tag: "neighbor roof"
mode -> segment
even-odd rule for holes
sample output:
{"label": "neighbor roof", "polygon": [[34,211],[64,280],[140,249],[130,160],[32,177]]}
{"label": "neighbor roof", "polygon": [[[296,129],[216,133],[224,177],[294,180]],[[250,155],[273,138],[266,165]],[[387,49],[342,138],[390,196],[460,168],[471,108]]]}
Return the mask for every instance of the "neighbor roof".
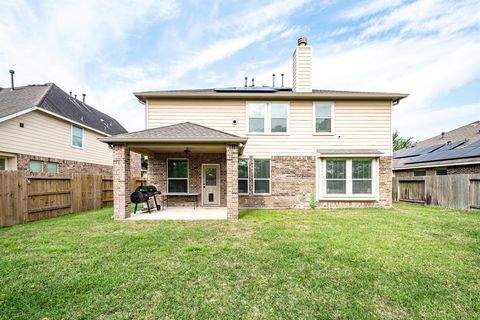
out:
{"label": "neighbor roof", "polygon": [[200,142],[246,142],[247,138],[240,137],[229,133],[207,127],[189,122],[182,123],[134,132],[116,135],[100,139],[101,141],[110,143],[117,142]]}
{"label": "neighbor roof", "polygon": [[273,99],[364,99],[389,100],[398,101],[408,96],[408,94],[396,93],[369,92],[349,91],[326,90],[314,89],[310,92],[306,93],[293,92],[291,88],[279,87],[268,87],[260,86],[258,87],[240,87],[222,88],[179,90],[155,91],[134,92],[134,95],[142,101],[144,101],[148,98],[180,98],[213,99],[223,99],[227,98],[232,99]]}
{"label": "neighbor roof", "polygon": [[113,135],[127,132],[124,127],[113,118],[69,95],[53,83],[48,83],[39,85],[31,85],[20,87],[16,87],[14,91],[9,88],[0,88],[0,121],[16,116],[29,111],[38,110],[69,120],[83,126],[103,133],[107,135]]}
{"label": "neighbor roof", "polygon": [[463,163],[480,163],[480,121],[476,121],[466,125],[422,141],[416,143],[414,147],[400,150],[393,153],[393,166],[394,170],[401,170],[442,165],[446,166],[451,165],[457,165]]}

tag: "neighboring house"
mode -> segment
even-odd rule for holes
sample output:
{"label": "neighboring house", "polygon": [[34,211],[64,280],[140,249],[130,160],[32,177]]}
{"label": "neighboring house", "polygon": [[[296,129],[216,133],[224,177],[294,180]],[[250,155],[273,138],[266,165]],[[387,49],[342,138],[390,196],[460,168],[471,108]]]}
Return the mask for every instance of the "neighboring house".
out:
{"label": "neighboring house", "polygon": [[[12,88],[0,88],[0,170],[24,170],[32,172],[71,173],[77,172],[103,174],[112,174],[112,167],[113,153],[111,148],[97,139],[127,132],[116,120],[66,93],[53,83],[13,87],[13,71],[12,74]],[[140,176],[140,155],[132,155],[132,174]]]}
{"label": "neighboring house", "polygon": [[395,176],[402,177],[415,176],[465,174],[480,174],[480,121],[476,121],[448,132],[444,132],[431,138],[416,143],[414,147],[403,149],[393,153],[393,168]]}
{"label": "neighboring house", "polygon": [[[234,220],[238,218],[238,208],[256,207],[267,208],[308,207],[311,194],[315,195],[320,207],[392,207],[392,152],[391,107],[407,96],[406,94],[321,90],[311,89],[311,75],[312,47],[307,45],[306,38],[301,37],[293,55],[293,87],[283,87],[283,74],[280,86],[247,86],[210,89],[136,92],[135,96],[145,104],[146,130],[127,134],[115,135],[101,140],[114,146],[114,178],[117,183],[114,210],[116,219],[124,219],[130,215],[128,208],[130,187],[124,176],[129,171],[128,151],[132,150],[149,155],[148,180],[162,192],[189,193],[200,193],[200,206],[226,206],[228,218]],[[186,197],[176,202],[188,201]]]}

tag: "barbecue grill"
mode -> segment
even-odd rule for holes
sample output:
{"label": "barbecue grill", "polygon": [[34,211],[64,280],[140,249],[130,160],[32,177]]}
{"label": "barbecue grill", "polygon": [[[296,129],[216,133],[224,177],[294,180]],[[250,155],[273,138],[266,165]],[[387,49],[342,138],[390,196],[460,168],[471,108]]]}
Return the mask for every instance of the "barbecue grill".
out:
{"label": "barbecue grill", "polygon": [[131,194],[130,199],[132,203],[135,203],[135,208],[134,213],[136,213],[137,209],[137,205],[140,203],[146,203],[148,210],[149,213],[151,213],[151,209],[149,204],[149,200],[152,196],[153,197],[155,204],[156,209],[160,211],[160,206],[157,202],[156,195],[161,195],[161,192],[157,191],[156,187],[152,185],[148,185],[144,186],[141,186],[137,187],[135,191]]}

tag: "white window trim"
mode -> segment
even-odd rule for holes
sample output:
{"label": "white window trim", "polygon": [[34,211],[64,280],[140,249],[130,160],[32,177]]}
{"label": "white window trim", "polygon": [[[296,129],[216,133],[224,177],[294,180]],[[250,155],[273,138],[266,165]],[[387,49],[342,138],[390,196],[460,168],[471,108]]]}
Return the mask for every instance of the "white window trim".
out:
{"label": "white window trim", "polygon": [[[169,180],[183,180],[187,179],[187,192],[184,193],[189,193],[190,191],[190,182],[189,175],[190,177],[189,166],[189,159],[187,158],[167,158],[166,163],[166,171],[167,183],[166,188],[167,192],[171,192],[169,190]],[[186,160],[187,162],[187,178],[169,178],[168,173],[168,162],[171,160]],[[184,192],[179,192],[182,193]]]}
{"label": "white window trim", "polygon": [[[272,190],[271,189],[272,173],[271,175],[272,166],[272,162],[271,158],[254,158],[253,161],[253,194],[256,195],[262,195],[266,196],[271,195]],[[269,179],[263,178],[256,178],[255,175],[255,160],[269,160]],[[257,180],[263,180],[261,181],[268,180],[269,182],[269,192],[267,193],[259,193],[255,192],[255,181]]]}
{"label": "white window trim", "polygon": [[[314,101],[312,104],[313,121],[312,130],[314,136],[331,136],[335,135],[335,103],[332,101]],[[316,103],[323,104],[330,104],[331,106],[331,132],[316,132],[316,110],[315,105]]]}
{"label": "white window trim", "polygon": [[[79,149],[84,149],[85,145],[85,131],[83,127],[77,125],[71,124],[71,147]],[[73,128],[76,127],[82,129],[82,146],[80,147],[73,144]]]}
{"label": "white window trim", "polygon": [[248,158],[240,158],[237,160],[246,160],[247,162],[247,178],[239,178],[236,180],[246,180],[247,182],[247,192],[245,193],[237,193],[240,195],[249,195],[250,193],[249,185],[250,173],[250,159]]}
{"label": "white window trim", "polygon": [[[365,157],[337,158],[328,157],[319,159],[319,171],[317,171],[319,179],[319,185],[321,187],[318,193],[318,200],[328,200],[333,201],[337,200],[342,201],[348,200],[355,201],[360,201],[364,200],[371,201],[379,201],[379,162],[378,158]],[[352,164],[352,160],[372,160],[372,194],[353,194]],[[326,164],[326,160],[346,160],[346,194],[327,194]]]}
{"label": "white window trim", "polygon": [[[290,103],[287,101],[276,101],[272,102],[262,101],[247,101],[245,109],[246,111],[246,135],[251,136],[261,135],[262,136],[285,136],[290,135]],[[287,104],[287,128],[286,132],[271,132],[271,103],[276,104]],[[250,132],[249,121],[249,104],[265,104],[264,132]]]}

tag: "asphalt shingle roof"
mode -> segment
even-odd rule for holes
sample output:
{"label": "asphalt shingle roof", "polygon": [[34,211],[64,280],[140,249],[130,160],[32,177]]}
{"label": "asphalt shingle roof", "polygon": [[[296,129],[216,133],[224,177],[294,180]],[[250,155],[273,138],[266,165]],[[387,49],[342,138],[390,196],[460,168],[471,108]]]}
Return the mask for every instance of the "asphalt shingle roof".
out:
{"label": "asphalt shingle roof", "polygon": [[182,123],[134,132],[116,135],[108,138],[102,139],[102,141],[119,141],[123,140],[127,141],[140,140],[155,140],[159,141],[166,140],[204,140],[202,139],[211,140],[218,140],[225,141],[229,140],[234,141],[246,140],[247,139],[229,133],[189,122]]}
{"label": "asphalt shingle roof", "polygon": [[58,115],[83,125],[97,130],[103,132],[108,135],[114,135],[128,132],[118,121],[102,112],[72,97],[53,83],[47,83],[49,84],[22,86],[24,87],[16,87],[14,91],[9,88],[4,88],[0,89],[0,118],[8,116],[28,109],[33,107],[37,107]]}
{"label": "asphalt shingle roof", "polygon": [[[417,142],[413,148],[406,148],[393,153],[393,166],[394,170],[410,169],[418,167],[427,167],[428,165],[453,164],[459,161],[467,163],[469,158],[478,162],[479,157],[474,156],[466,158],[463,156],[461,152],[455,152],[464,149],[472,148],[475,143],[475,145],[480,142],[480,121],[476,121],[447,132],[444,135],[440,134],[425,140]],[[434,155],[437,152],[444,152],[447,157],[450,153],[451,155],[450,159],[440,159],[433,161],[427,161],[415,163],[416,159],[420,159],[421,155],[430,154]],[[452,151],[444,151],[449,145],[456,146]]]}

